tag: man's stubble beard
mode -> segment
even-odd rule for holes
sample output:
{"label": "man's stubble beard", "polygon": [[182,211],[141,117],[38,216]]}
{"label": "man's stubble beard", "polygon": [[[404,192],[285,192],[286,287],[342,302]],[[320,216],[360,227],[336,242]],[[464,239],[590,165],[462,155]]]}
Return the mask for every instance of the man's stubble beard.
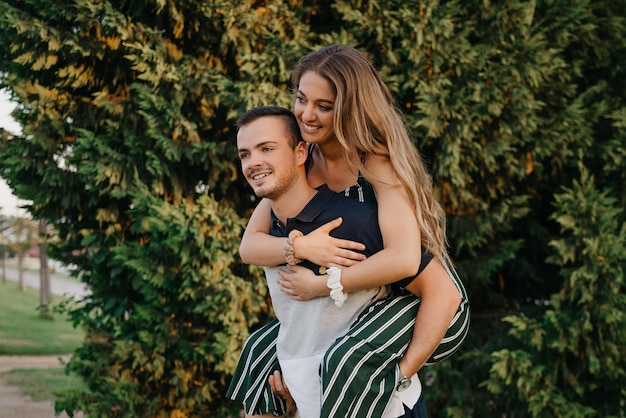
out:
{"label": "man's stubble beard", "polygon": [[294,167],[290,172],[288,176],[285,176],[277,180],[273,188],[269,190],[256,193],[257,197],[261,198],[265,198],[271,200],[277,200],[293,187],[297,183],[298,177],[298,173],[297,168]]}

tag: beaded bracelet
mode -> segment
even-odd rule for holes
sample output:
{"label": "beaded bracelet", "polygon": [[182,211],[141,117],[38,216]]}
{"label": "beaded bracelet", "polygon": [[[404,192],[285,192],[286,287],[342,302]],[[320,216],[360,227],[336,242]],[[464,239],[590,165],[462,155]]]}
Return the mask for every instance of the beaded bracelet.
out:
{"label": "beaded bracelet", "polygon": [[287,265],[295,265],[302,262],[302,259],[296,258],[294,254],[293,244],[296,238],[303,236],[303,233],[298,230],[294,229],[289,234],[286,243],[284,247],[284,254]]}

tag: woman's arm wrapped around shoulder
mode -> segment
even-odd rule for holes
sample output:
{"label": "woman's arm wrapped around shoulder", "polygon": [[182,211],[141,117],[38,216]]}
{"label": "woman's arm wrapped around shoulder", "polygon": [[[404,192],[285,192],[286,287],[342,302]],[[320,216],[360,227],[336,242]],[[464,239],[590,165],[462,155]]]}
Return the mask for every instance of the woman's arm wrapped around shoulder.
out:
{"label": "woman's arm wrapped around shoulder", "polygon": [[[330,267],[334,266],[339,267],[350,266],[366,258],[359,251],[364,250],[364,245],[358,242],[336,238],[329,235],[331,231],[341,225],[342,218],[338,218],[323,225],[306,235],[293,240],[293,249],[292,256],[299,259],[306,259],[315,264]],[[247,264],[253,264],[263,266],[273,266],[285,264],[285,245],[287,241],[285,237],[270,236],[271,208],[271,202],[264,198],[255,209],[244,232],[240,246],[239,252],[243,262]]]}

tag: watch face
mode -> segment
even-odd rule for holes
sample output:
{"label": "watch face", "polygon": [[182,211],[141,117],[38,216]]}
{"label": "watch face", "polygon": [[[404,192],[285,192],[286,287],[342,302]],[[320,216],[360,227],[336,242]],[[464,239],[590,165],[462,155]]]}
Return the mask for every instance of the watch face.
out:
{"label": "watch face", "polygon": [[407,378],[403,378],[399,383],[397,387],[397,391],[401,392],[406,390],[407,389],[408,389],[411,384],[411,380]]}

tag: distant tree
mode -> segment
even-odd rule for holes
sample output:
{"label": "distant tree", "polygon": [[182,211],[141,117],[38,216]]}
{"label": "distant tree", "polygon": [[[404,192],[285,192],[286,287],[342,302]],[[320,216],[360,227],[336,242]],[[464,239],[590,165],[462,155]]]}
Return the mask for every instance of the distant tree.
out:
{"label": "distant tree", "polygon": [[11,216],[8,221],[11,231],[11,235],[9,239],[9,246],[16,255],[18,260],[18,284],[21,290],[25,293],[27,286],[24,274],[24,259],[28,251],[38,245],[38,238],[37,234],[38,228],[36,222],[30,219],[16,216]]}

